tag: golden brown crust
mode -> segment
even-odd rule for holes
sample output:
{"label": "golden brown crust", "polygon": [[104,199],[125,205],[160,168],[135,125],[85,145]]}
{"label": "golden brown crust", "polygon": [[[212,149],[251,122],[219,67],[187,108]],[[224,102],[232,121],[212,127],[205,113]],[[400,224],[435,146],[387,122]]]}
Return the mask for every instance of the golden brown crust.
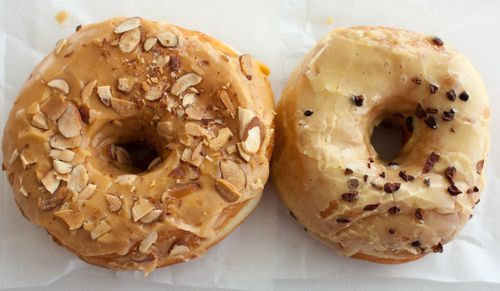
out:
{"label": "golden brown crust", "polygon": [[[489,111],[488,96],[480,77],[467,59],[436,37],[424,36],[409,31],[382,27],[357,27],[335,30],[324,37],[308,54],[289,79],[278,106],[276,124],[276,145],[272,165],[272,174],[281,198],[300,223],[308,229],[308,233],[343,255],[387,263],[410,261],[430,252],[440,252],[443,245],[455,237],[469,219],[485,183],[482,167],[489,149]],[[374,126],[393,114],[409,117],[413,132],[391,165],[380,159],[369,140]]]}
{"label": "golden brown crust", "polygon": [[[100,23],[83,26],[78,32],[58,43],[55,50],[36,67],[16,99],[4,132],[3,147],[4,165],[21,212],[32,222],[45,228],[54,239],[87,262],[109,268],[142,270],[147,273],[159,267],[201,256],[207,249],[230,233],[257,205],[269,172],[268,166],[274,138],[274,101],[265,66],[246,55],[240,55],[226,45],[207,35],[164,23],[133,17],[111,19]],[[158,156],[142,166],[134,164],[150,158],[134,158],[130,144],[145,143],[153,147]]]}
{"label": "golden brown crust", "polygon": [[410,262],[421,258],[427,254],[424,254],[409,256],[405,258],[397,258],[399,259],[391,258],[386,258],[373,256],[360,253],[350,256],[355,259],[357,259],[369,261],[382,264],[400,264]]}

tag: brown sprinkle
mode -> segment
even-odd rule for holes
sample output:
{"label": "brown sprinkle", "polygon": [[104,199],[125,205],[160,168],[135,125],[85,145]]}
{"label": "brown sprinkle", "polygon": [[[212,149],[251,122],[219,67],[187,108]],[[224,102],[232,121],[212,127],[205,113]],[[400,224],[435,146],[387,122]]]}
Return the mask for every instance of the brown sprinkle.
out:
{"label": "brown sprinkle", "polygon": [[443,111],[443,113],[442,117],[443,121],[450,121],[454,119],[454,117],[455,111],[452,109],[449,110],[451,111]]}
{"label": "brown sprinkle", "polygon": [[304,116],[308,117],[312,116],[314,112],[311,110],[308,109],[303,112]]}
{"label": "brown sprinkle", "polygon": [[347,168],[346,168],[344,172],[344,175],[352,175],[353,173],[353,172],[351,169]]}
{"label": "brown sprinkle", "polygon": [[424,218],[423,213],[421,208],[417,208],[415,211],[415,217],[419,220],[423,220]]}
{"label": "brown sprinkle", "polygon": [[392,206],[394,207],[389,208],[389,213],[392,215],[396,214],[400,212],[400,208],[396,206]]}
{"label": "brown sprinkle", "polygon": [[405,171],[401,171],[400,170],[399,175],[405,182],[413,181],[415,179],[414,176],[406,174],[406,172]]}
{"label": "brown sprinkle", "polygon": [[401,183],[385,183],[384,186],[384,191],[387,193],[393,193],[399,190],[401,185]]}
{"label": "brown sprinkle", "polygon": [[453,196],[456,196],[462,193],[463,192],[459,190],[456,186],[456,185],[453,184],[447,188],[448,193]]}
{"label": "brown sprinkle", "polygon": [[430,84],[429,87],[429,89],[431,94],[436,94],[439,88],[435,85],[434,84]]}
{"label": "brown sprinkle", "polygon": [[372,211],[378,208],[380,204],[381,203],[377,203],[375,204],[370,204],[366,205],[363,209],[363,211]]}
{"label": "brown sprinkle", "polygon": [[430,171],[439,160],[440,158],[440,156],[434,152],[432,152],[427,159],[424,165],[422,172],[423,174],[430,172]]}
{"label": "brown sprinkle", "polygon": [[431,185],[431,182],[429,178],[425,178],[423,181],[424,184],[428,187],[432,186]]}
{"label": "brown sprinkle", "polygon": [[465,102],[468,101],[469,97],[468,93],[465,91],[464,91],[460,93],[459,98],[461,100]]}
{"label": "brown sprinkle", "polygon": [[359,107],[361,107],[363,104],[364,99],[363,95],[355,95],[351,97],[353,98],[352,99],[355,105]]}
{"label": "brown sprinkle", "polygon": [[455,101],[456,99],[456,94],[454,90],[452,89],[446,92],[446,94],[447,98],[451,101]]}
{"label": "brown sprinkle", "polygon": [[452,166],[448,167],[444,172],[445,176],[451,184],[454,184],[454,180],[453,178],[456,172],[456,168]]}
{"label": "brown sprinkle", "polygon": [[349,202],[350,202],[354,201],[357,197],[358,196],[358,192],[356,191],[351,191],[353,192],[343,193],[341,196],[342,200]]}
{"label": "brown sprinkle", "polygon": [[363,178],[364,182],[367,182],[368,178],[368,175],[364,175]]}

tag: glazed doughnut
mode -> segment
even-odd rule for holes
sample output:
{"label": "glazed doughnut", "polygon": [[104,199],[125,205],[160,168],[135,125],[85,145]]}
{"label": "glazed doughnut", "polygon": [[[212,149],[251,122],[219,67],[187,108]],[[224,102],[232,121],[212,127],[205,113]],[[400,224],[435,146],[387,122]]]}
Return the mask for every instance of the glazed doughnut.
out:
{"label": "glazed doughnut", "polygon": [[[307,229],[309,234],[343,255],[383,263],[401,263],[419,258],[430,252],[441,252],[444,244],[453,239],[469,219],[485,183],[483,168],[489,147],[489,109],[487,92],[479,75],[467,59],[437,37],[428,37],[405,30],[375,27],[356,27],[335,30],[324,37],[306,57],[290,78],[279,103],[276,127],[276,147],[272,164],[272,174],[282,199],[295,218]],[[371,131],[383,120],[394,116],[404,117],[403,123],[410,135],[394,160],[388,161],[381,159],[370,142]]]}
{"label": "glazed doughnut", "polygon": [[211,246],[229,234],[256,207],[269,174],[269,161],[273,143],[274,102],[268,79],[268,69],[248,55],[240,55],[226,45],[207,35],[167,24],[134,17],[113,19],[77,28],[76,33],[58,42],[57,46],[34,70],[16,99],[4,132],[3,145],[4,169],[13,188],[16,202],[25,217],[35,224],[45,228],[55,241],[67,248],[89,263],[114,269],[137,269],[148,273],[158,267],[188,260],[201,255]]}

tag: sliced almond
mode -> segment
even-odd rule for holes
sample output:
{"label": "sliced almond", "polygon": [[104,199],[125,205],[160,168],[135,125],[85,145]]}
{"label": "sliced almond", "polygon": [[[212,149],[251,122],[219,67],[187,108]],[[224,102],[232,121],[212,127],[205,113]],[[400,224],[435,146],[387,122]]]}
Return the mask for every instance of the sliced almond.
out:
{"label": "sliced almond", "polygon": [[61,219],[68,225],[70,231],[71,230],[76,230],[82,227],[84,220],[84,218],[82,214],[73,210],[69,209],[63,209],[65,210],[61,210],[54,212],[55,216]]}
{"label": "sliced almond", "polygon": [[226,108],[230,114],[231,118],[235,118],[236,114],[236,110],[228,94],[225,90],[220,90],[219,93],[219,97]]}
{"label": "sliced almond", "polygon": [[142,197],[137,201],[135,202],[131,210],[132,210],[133,221],[136,222],[138,221],[154,209],[154,208],[153,204],[146,199]]}
{"label": "sliced almond", "polygon": [[239,127],[240,138],[243,140],[248,125],[253,118],[256,117],[255,113],[251,110],[240,107],[238,107],[238,111]]}
{"label": "sliced almond", "polygon": [[50,141],[50,146],[53,148],[63,150],[68,149],[75,148],[81,145],[82,139],[83,139],[81,135],[71,138],[66,138],[60,134],[58,133],[53,136]]}
{"label": "sliced almond", "polygon": [[169,48],[176,47],[178,43],[178,36],[171,32],[164,32],[157,35],[157,38],[161,45]]}
{"label": "sliced almond", "polygon": [[197,167],[190,165],[186,168],[188,169],[187,174],[187,178],[191,180],[196,180],[200,177],[201,173],[200,169]]}
{"label": "sliced almond", "polygon": [[67,82],[63,79],[54,79],[50,81],[46,84],[50,87],[58,90],[62,92],[66,95],[69,93],[69,86]]}
{"label": "sliced almond", "polygon": [[88,173],[87,170],[83,164],[80,164],[73,168],[73,169],[71,173],[71,177],[69,181],[68,182],[68,189],[69,189],[75,193],[77,193],[81,192],[88,183],[89,179]]}
{"label": "sliced almond", "polygon": [[10,158],[9,161],[9,165],[12,165],[19,156],[19,153],[17,149],[15,149],[12,153]]}
{"label": "sliced almond", "polygon": [[251,56],[248,54],[244,54],[239,57],[240,67],[243,74],[248,80],[252,80],[253,73],[252,60]]}
{"label": "sliced almond", "polygon": [[202,77],[194,73],[187,73],[179,78],[174,84],[171,89],[171,93],[176,96],[178,96],[188,88],[197,84],[201,82],[202,81]]}
{"label": "sliced almond", "polygon": [[185,129],[186,133],[192,136],[197,137],[204,137],[208,136],[208,130],[204,128],[193,122],[188,122],[186,123],[185,124]]}
{"label": "sliced almond", "polygon": [[147,237],[143,240],[141,242],[139,246],[139,251],[143,253],[146,253],[149,249],[156,241],[158,237],[158,235],[156,231],[152,231],[154,232],[149,233]]}
{"label": "sliced almond", "polygon": [[156,44],[157,40],[157,38],[153,37],[152,38],[148,38],[144,41],[144,45],[143,46],[145,52],[146,50],[146,52],[152,49],[152,47]]}
{"label": "sliced almond", "polygon": [[124,148],[120,146],[116,146],[115,148],[115,152],[116,160],[121,164],[130,166],[133,165],[132,159],[127,150]]}
{"label": "sliced almond", "polygon": [[105,221],[103,220],[99,222],[99,224],[90,232],[92,240],[95,240],[100,237],[112,230],[111,226]]}
{"label": "sliced almond", "polygon": [[59,56],[61,53],[63,49],[67,44],[68,42],[67,38],[62,38],[64,39],[60,39],[56,44],[55,52],[56,56]]}
{"label": "sliced almond", "polygon": [[169,253],[169,256],[177,256],[185,254],[190,252],[190,248],[184,245],[178,244],[177,244],[173,246]]}
{"label": "sliced almond", "polygon": [[134,79],[130,78],[125,78],[125,77],[123,78],[119,78],[118,81],[118,90],[122,91],[123,92],[128,93],[132,91],[134,87],[135,83]]}
{"label": "sliced almond", "polygon": [[194,104],[197,98],[197,95],[194,93],[187,93],[183,95],[182,101],[182,105],[185,109],[186,108],[191,105]]}
{"label": "sliced almond", "polygon": [[202,120],[206,111],[206,108],[198,106],[189,106],[185,111],[187,115],[187,119],[190,120]]}
{"label": "sliced almond", "polygon": [[65,111],[67,107],[67,104],[64,98],[64,96],[60,95],[56,95],[51,97],[40,105],[40,111],[46,115],[50,120],[56,121]]}
{"label": "sliced almond", "polygon": [[141,37],[141,32],[139,28],[135,28],[124,33],[122,35],[120,38],[119,45],[120,50],[125,53],[129,53],[133,51],[136,48],[140,41]]}
{"label": "sliced almond", "polygon": [[162,121],[164,122],[159,122],[157,125],[157,132],[161,138],[170,139],[173,137],[174,131],[173,127],[173,123],[169,121]]}
{"label": "sliced almond", "polygon": [[24,170],[25,170],[31,165],[36,163],[36,159],[35,156],[28,151],[24,150],[19,156],[20,159]]}
{"label": "sliced almond", "polygon": [[132,17],[127,19],[118,25],[114,30],[115,33],[120,34],[131,30],[136,28],[140,27],[141,23],[141,19],[138,17]]}
{"label": "sliced almond", "polygon": [[261,142],[261,138],[260,127],[256,126],[248,130],[248,135],[244,141],[242,142],[242,146],[245,151],[250,154],[257,153],[260,148]]}
{"label": "sliced almond", "polygon": [[244,171],[242,170],[240,165],[235,162],[231,160],[222,160],[220,163],[220,168],[222,176],[225,179],[235,186],[237,190],[241,190],[245,188],[246,181],[246,177]]}
{"label": "sliced almond", "polygon": [[111,100],[113,97],[111,91],[111,87],[107,85],[105,86],[98,86],[97,90],[97,94],[103,104],[108,107],[111,106]]}
{"label": "sliced almond", "polygon": [[136,103],[121,99],[115,98],[111,98],[111,103],[112,107],[120,116],[125,117],[130,117],[136,115],[138,111]]}
{"label": "sliced almond", "polygon": [[251,158],[251,155],[244,150],[242,144],[243,143],[237,143],[237,148],[240,155],[245,161],[249,162]]}
{"label": "sliced almond", "polygon": [[144,98],[149,101],[155,101],[161,98],[163,93],[163,92],[160,88],[156,87],[154,87],[145,93],[145,94]]}
{"label": "sliced almond", "polygon": [[228,180],[220,178],[216,180],[216,188],[220,196],[225,200],[230,203],[235,202],[241,197],[241,195],[235,185],[234,185],[228,181]]}
{"label": "sliced almond", "polygon": [[32,118],[31,123],[33,126],[43,130],[47,130],[48,128],[48,124],[47,120],[44,115],[43,115],[39,113],[35,113]]}
{"label": "sliced almond", "polygon": [[163,212],[163,210],[158,209],[154,209],[146,215],[140,219],[140,222],[143,223],[148,224],[146,223],[151,223],[157,220]]}
{"label": "sliced almond", "polygon": [[71,102],[69,102],[65,111],[58,120],[57,123],[59,132],[66,138],[71,138],[76,136],[80,134],[81,128],[81,119],[79,111],[75,105]]}
{"label": "sliced almond", "polygon": [[57,179],[63,181],[68,182],[71,177],[70,173],[62,174],[61,174],[56,171],[56,175]]}
{"label": "sliced almond", "polygon": [[177,198],[180,198],[187,195],[192,193],[201,187],[200,186],[199,184],[195,182],[188,182],[186,183],[178,183],[168,188],[167,188],[166,192],[169,196]]}
{"label": "sliced almond", "polygon": [[231,145],[226,147],[226,153],[229,155],[233,155],[231,154],[236,153],[237,149],[237,148],[235,144]]}
{"label": "sliced almond", "polygon": [[191,157],[187,162],[197,167],[199,167],[203,161],[203,155],[201,154],[203,143],[201,142],[193,149]]}
{"label": "sliced almond", "polygon": [[76,196],[78,200],[88,200],[93,194],[97,188],[98,187],[94,184],[88,183],[79,194]]}
{"label": "sliced almond", "polygon": [[49,155],[52,159],[56,160],[60,160],[64,162],[71,162],[74,158],[75,157],[75,153],[73,151],[69,150],[63,150],[51,149],[49,153]]}
{"label": "sliced almond", "polygon": [[147,168],[148,171],[153,169],[157,167],[162,163],[162,158],[160,157],[155,158],[153,161],[151,161]]}
{"label": "sliced almond", "polygon": [[209,143],[209,147],[213,149],[218,149],[224,146],[229,140],[232,135],[232,134],[231,130],[227,127],[221,129],[219,129],[217,137],[210,140]]}
{"label": "sliced almond", "polygon": [[80,94],[83,103],[86,104],[88,104],[89,99],[92,94],[95,87],[97,83],[97,80],[93,80],[89,82],[82,88],[81,95]]}
{"label": "sliced almond", "polygon": [[67,193],[65,187],[60,187],[62,188],[57,188],[57,190],[48,197],[43,197],[42,195],[37,198],[37,206],[43,211],[50,211],[62,204],[66,197]]}
{"label": "sliced almond", "polygon": [[53,166],[56,172],[60,173],[61,174],[67,174],[71,172],[72,170],[72,165],[69,163],[58,160],[54,160],[53,162]]}
{"label": "sliced almond", "polygon": [[119,211],[122,207],[122,200],[118,196],[110,194],[105,194],[105,197],[109,205],[108,206],[109,211],[114,212],[115,212]]}
{"label": "sliced almond", "polygon": [[116,183],[120,185],[131,185],[136,182],[137,176],[138,175],[128,174],[124,174],[126,175],[122,175],[118,176],[115,180],[115,184]]}
{"label": "sliced almond", "polygon": [[42,184],[49,193],[51,194],[55,193],[58,188],[60,184],[60,180],[58,180],[56,176],[56,172],[53,170],[52,170],[45,174],[45,176],[41,179]]}

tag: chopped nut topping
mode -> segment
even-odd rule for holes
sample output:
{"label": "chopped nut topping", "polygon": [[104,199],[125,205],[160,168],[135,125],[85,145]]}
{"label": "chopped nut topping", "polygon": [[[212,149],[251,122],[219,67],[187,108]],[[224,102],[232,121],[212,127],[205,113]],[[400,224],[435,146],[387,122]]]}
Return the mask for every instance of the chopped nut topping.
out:
{"label": "chopped nut topping", "polygon": [[52,159],[57,160],[59,160],[65,162],[70,162],[74,159],[75,155],[75,154],[73,151],[69,150],[62,150],[52,149],[51,151],[50,149],[49,155]]}
{"label": "chopped nut topping", "polygon": [[231,145],[227,147],[226,148],[226,152],[228,155],[232,155],[232,154],[237,152],[238,149],[237,149],[236,145],[232,144],[234,145]]}
{"label": "chopped nut topping", "polygon": [[140,41],[141,37],[141,32],[139,28],[135,28],[124,33],[122,35],[120,38],[119,45],[120,50],[125,53],[129,53],[133,51],[136,48]]}
{"label": "chopped nut topping", "polygon": [[69,163],[58,160],[54,160],[53,163],[53,164],[55,171],[61,174],[66,174],[70,173],[72,169],[72,165]]}
{"label": "chopped nut topping", "polygon": [[194,104],[197,98],[197,95],[193,93],[187,93],[183,95],[182,101],[182,105],[185,109],[186,108],[191,105]]}
{"label": "chopped nut topping", "polygon": [[50,87],[58,90],[65,94],[68,94],[69,92],[69,86],[67,82],[65,80],[61,79],[54,79],[50,81],[46,84]]}
{"label": "chopped nut topping", "polygon": [[187,73],[179,78],[174,84],[171,89],[171,93],[175,96],[178,96],[182,93],[188,88],[192,86],[196,85],[202,81],[202,77],[194,73]]}
{"label": "chopped nut topping", "polygon": [[205,137],[209,135],[208,131],[197,124],[193,122],[188,122],[186,123],[185,124],[185,129],[186,133],[192,136],[197,137]]}
{"label": "chopped nut topping", "polygon": [[93,194],[97,188],[98,187],[94,184],[90,184],[90,183],[86,185],[81,192],[77,194],[75,201],[76,199],[81,200],[88,200]]}
{"label": "chopped nut topping", "polygon": [[50,211],[61,205],[65,198],[66,198],[67,192],[64,187],[60,187],[62,188],[57,188],[57,190],[48,197],[44,198],[43,196],[39,196],[37,199],[37,206],[43,211]]}
{"label": "chopped nut topping", "polygon": [[401,185],[401,183],[385,183],[384,186],[384,191],[387,193],[393,193],[399,190]]}
{"label": "chopped nut topping", "polygon": [[177,198],[180,198],[194,192],[200,188],[200,184],[199,184],[195,182],[188,182],[186,183],[178,183],[168,188],[167,188],[166,192],[169,196]]}
{"label": "chopped nut topping", "polygon": [[226,90],[220,90],[219,93],[219,97],[221,100],[224,106],[225,106],[229,113],[232,118],[235,118],[236,114],[236,110]]}
{"label": "chopped nut topping", "polygon": [[107,86],[98,86],[97,90],[97,94],[103,104],[108,107],[111,106],[111,100],[113,97],[111,91],[111,87],[106,85]]}
{"label": "chopped nut topping", "polygon": [[241,143],[237,143],[237,148],[240,155],[245,161],[249,162],[251,158],[251,155],[246,152],[243,148]]}
{"label": "chopped nut topping", "polygon": [[439,160],[440,158],[440,156],[434,152],[432,152],[427,159],[423,168],[422,173],[424,174],[430,172],[430,171]]}
{"label": "chopped nut topping", "polygon": [[147,38],[144,42],[144,43],[143,47],[146,52],[152,49],[152,48],[157,42],[157,38],[153,37],[151,38]]}
{"label": "chopped nut topping", "polygon": [[88,82],[83,88],[80,95],[83,103],[86,104],[87,104],[90,97],[97,83],[97,80],[93,80],[93,81]]}
{"label": "chopped nut topping", "polygon": [[118,196],[110,194],[105,194],[105,197],[108,203],[108,207],[109,211],[114,212],[115,212],[119,211],[122,207],[122,200]]}
{"label": "chopped nut topping", "polygon": [[243,108],[242,107],[238,107],[238,113],[240,136],[241,139],[244,139],[245,132],[250,128],[247,128],[249,124],[256,115],[255,114],[252,110]]}
{"label": "chopped nut topping", "polygon": [[216,188],[221,197],[228,202],[232,203],[238,201],[241,195],[235,185],[234,185],[228,181],[228,180],[220,178],[216,180]]}
{"label": "chopped nut topping", "polygon": [[68,189],[74,192],[74,193],[78,193],[82,191],[87,184],[88,184],[89,178],[87,171],[84,165],[80,164],[73,168],[73,169],[71,173],[71,177],[69,181],[68,182]]}
{"label": "chopped nut topping", "polygon": [[141,242],[139,246],[139,251],[143,253],[146,253],[153,244],[154,244],[158,237],[158,235],[156,231],[152,231],[154,232],[149,233],[147,237],[143,240]]}
{"label": "chopped nut topping", "polygon": [[189,247],[184,245],[176,244],[176,246],[175,244],[171,250],[170,249],[169,256],[177,256],[190,252],[190,251]]}
{"label": "chopped nut topping", "polygon": [[198,106],[189,106],[185,111],[187,115],[187,119],[190,120],[202,120],[206,110],[206,108]]}
{"label": "chopped nut topping", "polygon": [[12,153],[10,158],[9,161],[9,165],[12,165],[19,156],[19,153],[16,148]]}
{"label": "chopped nut topping", "polygon": [[157,38],[161,45],[168,48],[172,48],[177,46],[178,44],[178,39],[177,35],[171,32],[164,32],[157,35]]}
{"label": "chopped nut topping", "polygon": [[146,215],[140,219],[140,222],[145,224],[150,223],[151,223],[157,220],[163,212],[163,210],[158,209],[154,209]]}
{"label": "chopped nut topping", "polygon": [[248,135],[246,139],[242,141],[242,146],[245,151],[250,154],[257,153],[260,148],[261,144],[261,135],[260,128],[259,126],[255,126],[248,130],[247,135]]}
{"label": "chopped nut topping", "polygon": [[117,26],[114,30],[115,33],[120,34],[131,30],[136,28],[140,27],[141,23],[141,19],[138,17],[133,17],[127,19]]}
{"label": "chopped nut topping", "polygon": [[81,135],[76,136],[71,138],[66,138],[60,134],[58,133],[53,136],[50,140],[50,146],[55,149],[64,150],[79,147],[83,139]]}
{"label": "chopped nut topping", "polygon": [[51,194],[55,193],[58,188],[60,184],[60,180],[58,180],[56,176],[56,172],[53,170],[52,170],[45,174],[41,181],[43,185],[50,194]]}
{"label": "chopped nut topping", "polygon": [[130,78],[125,78],[119,78],[118,81],[118,90],[123,91],[121,92],[129,93],[133,90],[135,83],[134,79]]}
{"label": "chopped nut topping", "polygon": [[31,123],[34,127],[44,130],[47,130],[48,128],[48,124],[47,120],[44,115],[43,115],[39,113],[35,113],[32,118]]}
{"label": "chopped nut topping", "polygon": [[128,174],[124,174],[126,175],[121,175],[116,178],[114,182],[120,185],[131,185],[136,182],[137,176],[138,175]]}
{"label": "chopped nut topping", "polygon": [[136,115],[138,111],[136,104],[132,102],[126,100],[115,98],[111,98],[110,100],[112,108],[121,116],[124,117],[130,117]]}
{"label": "chopped nut topping", "polygon": [[133,221],[136,222],[153,210],[154,208],[153,204],[146,199],[142,197],[137,201],[135,202],[131,210],[132,210]]}
{"label": "chopped nut topping", "polygon": [[92,240],[95,240],[103,235],[107,233],[112,230],[111,226],[103,220],[99,222],[99,223],[91,232],[91,236]]}
{"label": "chopped nut topping", "polygon": [[65,111],[58,120],[57,123],[59,132],[66,138],[72,138],[80,134],[81,128],[81,120],[79,111],[75,105],[71,102],[68,102],[67,107]]}
{"label": "chopped nut topping", "polygon": [[19,155],[19,159],[20,158],[24,171],[25,170],[31,165],[36,163],[36,158],[29,152],[25,150]]}
{"label": "chopped nut topping", "polygon": [[241,168],[240,165],[235,162],[234,161],[225,159],[220,162],[219,165],[222,176],[225,179],[235,186],[237,190],[241,190],[245,188],[246,182],[246,176],[244,172]]}
{"label": "chopped nut topping", "polygon": [[144,98],[149,101],[155,101],[159,100],[162,96],[163,92],[161,89],[162,88],[154,87],[145,93],[145,94]]}
{"label": "chopped nut topping", "polygon": [[60,210],[54,213],[55,216],[61,219],[68,225],[70,231],[71,230],[76,230],[83,226],[84,218],[82,214],[78,212],[74,211],[70,209],[63,209],[65,210]]}
{"label": "chopped nut topping", "polygon": [[221,129],[219,129],[217,137],[210,140],[209,143],[209,147],[213,149],[218,149],[222,147],[228,142],[232,135],[232,134],[231,130],[227,127]]}
{"label": "chopped nut topping", "polygon": [[248,80],[252,80],[253,72],[252,60],[250,55],[248,54],[244,54],[239,57],[240,67],[243,74]]}
{"label": "chopped nut topping", "polygon": [[178,71],[181,67],[182,63],[181,58],[180,56],[173,56],[171,57],[170,58],[168,64],[169,65],[169,69],[174,72]]}
{"label": "chopped nut topping", "polygon": [[67,38],[62,38],[64,39],[60,39],[56,44],[55,52],[56,56],[59,56],[61,53],[63,49],[67,44],[68,42]]}
{"label": "chopped nut topping", "polygon": [[56,95],[51,97],[40,105],[40,111],[46,115],[49,119],[55,121],[65,112],[67,105],[66,100],[65,102],[64,96],[60,95]]}

